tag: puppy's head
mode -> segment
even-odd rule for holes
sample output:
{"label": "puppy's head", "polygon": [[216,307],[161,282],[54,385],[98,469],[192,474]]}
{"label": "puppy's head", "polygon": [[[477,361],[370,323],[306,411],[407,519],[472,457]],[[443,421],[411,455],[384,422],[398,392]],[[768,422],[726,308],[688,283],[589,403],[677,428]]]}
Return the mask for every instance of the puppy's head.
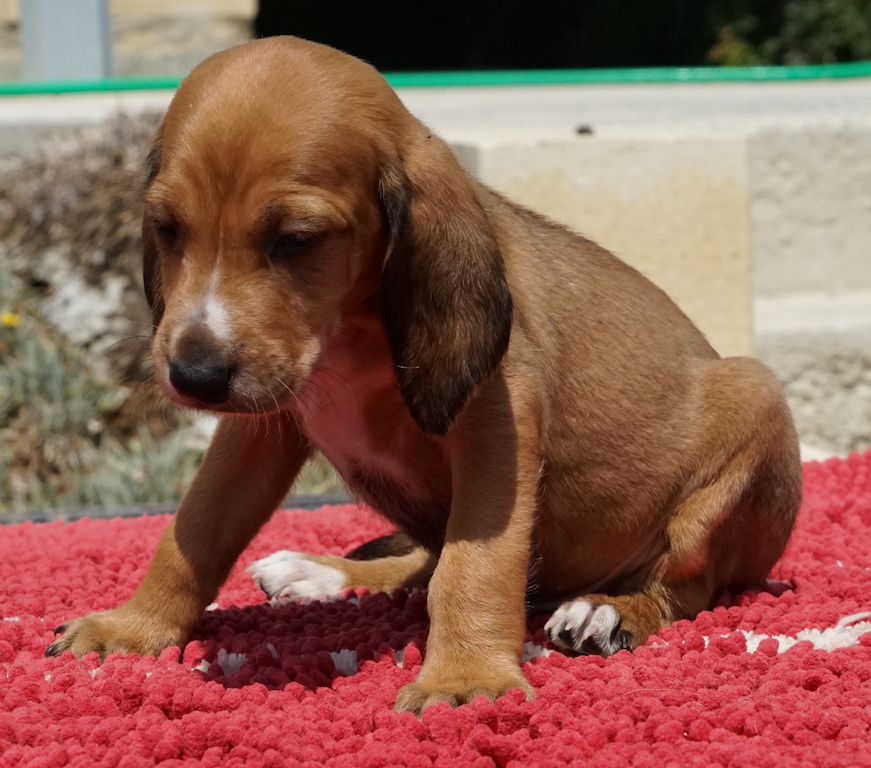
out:
{"label": "puppy's head", "polygon": [[292,38],[271,38],[226,51],[205,61],[183,82],[171,105],[149,158],[143,238],[146,294],[155,316],[154,360],[156,376],[171,399],[181,404],[224,412],[263,413],[290,405],[305,386],[325,343],[347,319],[367,313],[381,316],[390,346],[399,386],[412,415],[426,432],[443,435],[475,386],[495,367],[506,349],[511,322],[511,303],[498,244],[476,190],[446,147],[408,113],[382,77],[364,63],[326,47]]}

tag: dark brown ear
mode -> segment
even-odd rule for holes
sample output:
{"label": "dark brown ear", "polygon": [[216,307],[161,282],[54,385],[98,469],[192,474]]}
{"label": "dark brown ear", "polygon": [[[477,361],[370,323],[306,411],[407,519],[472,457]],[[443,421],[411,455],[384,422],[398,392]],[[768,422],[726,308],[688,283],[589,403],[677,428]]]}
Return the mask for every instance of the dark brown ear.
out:
{"label": "dark brown ear", "polygon": [[417,150],[383,170],[379,188],[380,200],[392,237],[382,276],[382,311],[400,391],[416,422],[429,434],[444,436],[474,389],[497,366],[508,347],[512,320],[512,300],[505,276],[505,266],[491,222],[473,184],[446,145],[434,137],[425,140]]}
{"label": "dark brown ear", "polygon": [[[153,315],[153,325],[155,331],[162,318],[165,309],[161,285],[159,255],[151,224],[148,220],[144,218],[142,228],[143,252],[143,281],[146,298]],[[147,156],[145,163],[146,182],[145,187],[149,186],[158,173],[160,165],[160,142],[158,138]]]}

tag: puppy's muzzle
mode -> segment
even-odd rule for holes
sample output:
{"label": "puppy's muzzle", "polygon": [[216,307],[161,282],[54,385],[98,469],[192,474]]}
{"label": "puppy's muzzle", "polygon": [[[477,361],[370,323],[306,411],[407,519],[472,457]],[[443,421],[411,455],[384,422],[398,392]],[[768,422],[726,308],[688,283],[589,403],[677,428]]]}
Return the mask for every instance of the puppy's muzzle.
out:
{"label": "puppy's muzzle", "polygon": [[206,334],[187,332],[176,348],[175,354],[169,359],[169,381],[173,388],[184,397],[210,405],[222,404],[229,398],[236,367],[228,358],[217,343]]}

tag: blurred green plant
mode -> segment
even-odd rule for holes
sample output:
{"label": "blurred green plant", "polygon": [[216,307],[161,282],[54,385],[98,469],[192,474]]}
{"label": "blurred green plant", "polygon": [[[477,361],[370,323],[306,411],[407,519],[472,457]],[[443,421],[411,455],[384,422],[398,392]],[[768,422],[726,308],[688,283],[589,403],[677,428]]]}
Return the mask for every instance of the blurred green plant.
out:
{"label": "blurred green plant", "polygon": [[117,384],[99,379],[89,369],[85,355],[41,318],[37,297],[16,279],[0,260],[0,512],[66,506],[173,502],[190,476],[201,454],[186,447],[182,456],[180,435],[156,439],[142,428],[137,436],[125,444],[107,435],[105,419],[120,409],[129,392]]}
{"label": "blurred green plant", "polygon": [[711,60],[728,66],[821,64],[871,59],[871,0],[725,0],[716,12],[719,23],[719,37],[709,54]]}
{"label": "blurred green plant", "polygon": [[337,472],[322,454],[316,453],[312,459],[305,464],[291,491],[291,495],[305,496],[336,495],[347,493],[345,486]]}
{"label": "blurred green plant", "polygon": [[[11,275],[0,257],[0,512],[83,506],[132,507],[151,504],[175,504],[183,496],[203,455],[202,440],[192,441],[190,430],[184,428],[155,435],[143,421],[132,434],[119,438],[108,433],[107,423],[126,401],[130,391],[117,384],[101,380],[90,371],[85,355],[40,317],[37,297]],[[299,495],[339,494],[344,486],[326,460],[319,455],[305,467],[293,489]]]}
{"label": "blurred green plant", "polygon": [[184,432],[174,432],[160,438],[153,436],[143,424],[134,436],[125,443],[109,436],[101,444],[96,458],[94,472],[83,478],[75,494],[76,506],[118,506],[131,507],[156,504],[174,504],[182,497],[190,482],[202,455],[201,451],[192,446]]}
{"label": "blurred green plant", "polygon": [[[121,506],[132,507],[155,504],[173,504],[179,501],[189,486],[202,455],[183,431],[176,431],[162,438],[154,438],[143,425],[135,437],[125,444],[113,438],[108,438],[101,446],[96,472],[84,478],[76,497],[77,504],[83,506]],[[314,496],[339,494],[343,487],[336,473],[323,456],[319,454],[305,465],[290,495]]]}

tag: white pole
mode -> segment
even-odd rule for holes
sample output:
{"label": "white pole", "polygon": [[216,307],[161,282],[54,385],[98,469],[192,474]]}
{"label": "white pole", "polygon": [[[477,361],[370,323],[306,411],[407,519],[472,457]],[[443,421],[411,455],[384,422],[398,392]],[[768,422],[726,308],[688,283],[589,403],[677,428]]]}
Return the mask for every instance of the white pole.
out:
{"label": "white pole", "polygon": [[22,51],[22,71],[24,80],[80,80],[110,78],[114,73],[111,21],[108,0],[20,0],[21,47]]}

